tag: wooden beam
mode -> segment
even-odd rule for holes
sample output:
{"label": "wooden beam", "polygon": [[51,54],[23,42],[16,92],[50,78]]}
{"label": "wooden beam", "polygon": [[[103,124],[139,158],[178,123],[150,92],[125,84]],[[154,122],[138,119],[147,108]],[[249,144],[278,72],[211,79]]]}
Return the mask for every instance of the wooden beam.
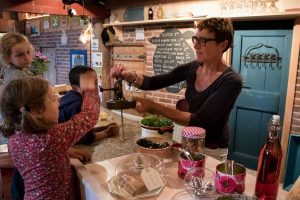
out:
{"label": "wooden beam", "polygon": [[[48,1],[50,0],[19,0],[21,1],[15,0],[1,0],[0,10],[5,11],[23,12],[34,13],[46,14],[59,15],[67,15],[67,9],[68,5],[66,5],[64,10],[64,5],[61,0],[51,0],[51,2]],[[85,5],[85,9],[79,4],[75,3],[69,6],[76,10],[78,16],[79,15],[86,15],[103,19],[109,17],[110,13],[110,10],[106,10],[101,6],[95,3],[91,4],[92,3],[87,3],[89,4]]]}
{"label": "wooden beam", "polygon": [[11,32],[15,30],[15,22],[14,20],[4,19],[0,18],[0,32]]}

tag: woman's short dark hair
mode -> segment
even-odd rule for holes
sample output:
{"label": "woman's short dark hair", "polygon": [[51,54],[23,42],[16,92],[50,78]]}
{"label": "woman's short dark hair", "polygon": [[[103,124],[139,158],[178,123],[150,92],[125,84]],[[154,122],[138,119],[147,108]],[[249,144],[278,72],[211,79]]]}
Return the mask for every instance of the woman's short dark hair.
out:
{"label": "woman's short dark hair", "polygon": [[206,19],[198,21],[197,26],[198,29],[201,30],[207,29],[210,32],[215,33],[216,40],[218,43],[222,42],[226,40],[228,41],[228,45],[227,46],[224,50],[223,52],[227,51],[229,49],[228,48],[232,47],[233,43],[233,26],[231,20],[227,18],[210,18]]}

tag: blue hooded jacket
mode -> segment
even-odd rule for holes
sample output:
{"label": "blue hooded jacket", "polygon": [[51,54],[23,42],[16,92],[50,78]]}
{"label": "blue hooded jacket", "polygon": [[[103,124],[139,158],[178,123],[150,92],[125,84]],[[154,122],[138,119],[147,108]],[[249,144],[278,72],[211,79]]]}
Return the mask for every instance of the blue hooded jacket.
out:
{"label": "blue hooded jacket", "polygon": [[[72,118],[73,116],[81,111],[81,107],[83,102],[82,95],[78,92],[74,90],[69,90],[65,95],[61,97],[60,101],[59,110],[59,123],[65,122]],[[88,145],[94,142],[95,136],[93,129],[80,139],[79,143],[82,144]]]}

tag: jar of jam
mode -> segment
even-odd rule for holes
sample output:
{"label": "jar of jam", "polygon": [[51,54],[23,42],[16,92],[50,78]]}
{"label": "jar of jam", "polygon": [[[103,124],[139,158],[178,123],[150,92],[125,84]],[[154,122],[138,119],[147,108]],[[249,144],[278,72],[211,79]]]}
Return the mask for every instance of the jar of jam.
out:
{"label": "jar of jam", "polygon": [[195,127],[189,126],[188,127],[184,127],[181,132],[181,138],[182,136],[181,143],[182,148],[191,153],[196,153],[194,154],[200,153],[204,153],[205,137],[206,132],[205,129],[199,127]]}

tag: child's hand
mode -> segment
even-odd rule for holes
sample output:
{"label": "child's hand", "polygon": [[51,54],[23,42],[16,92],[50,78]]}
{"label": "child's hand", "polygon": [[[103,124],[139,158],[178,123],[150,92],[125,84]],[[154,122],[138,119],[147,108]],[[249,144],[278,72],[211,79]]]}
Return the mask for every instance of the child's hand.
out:
{"label": "child's hand", "polygon": [[92,154],[87,151],[83,149],[78,149],[70,147],[68,150],[68,151],[70,158],[73,158],[78,159],[83,162],[87,162],[91,160]]}
{"label": "child's hand", "polygon": [[80,77],[80,85],[81,91],[92,90],[96,89],[97,87],[97,76],[96,72],[88,72],[84,74],[81,74]]}

